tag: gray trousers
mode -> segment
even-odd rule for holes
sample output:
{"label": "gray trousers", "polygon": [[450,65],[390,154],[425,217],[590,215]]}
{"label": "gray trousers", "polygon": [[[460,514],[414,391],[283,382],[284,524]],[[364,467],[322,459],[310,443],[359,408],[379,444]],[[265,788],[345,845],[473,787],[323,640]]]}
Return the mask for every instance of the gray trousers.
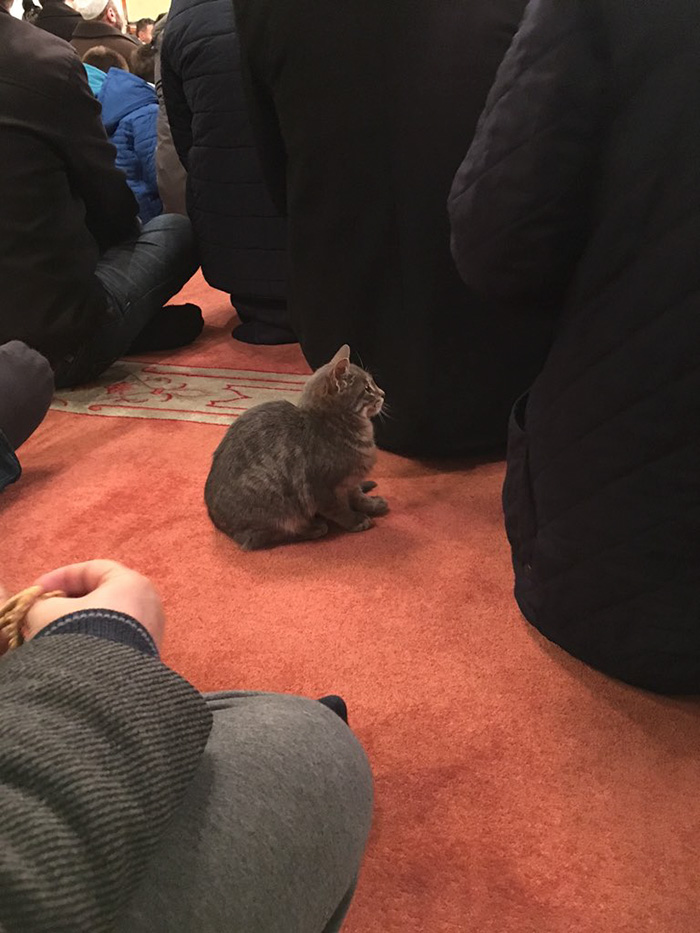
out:
{"label": "gray trousers", "polygon": [[45,416],[52,398],[54,385],[51,368],[47,360],[40,354],[19,341],[12,341],[0,346],[0,491],[19,477],[21,470],[14,451],[23,444],[39,425]]}
{"label": "gray trousers", "polygon": [[298,697],[247,693],[221,693],[206,696],[215,720],[202,762],[184,802],[164,836],[118,929],[124,933],[301,933],[334,933],[339,930],[351,899],[371,824],[372,780],[368,762],[358,741],[338,716],[319,703]]}

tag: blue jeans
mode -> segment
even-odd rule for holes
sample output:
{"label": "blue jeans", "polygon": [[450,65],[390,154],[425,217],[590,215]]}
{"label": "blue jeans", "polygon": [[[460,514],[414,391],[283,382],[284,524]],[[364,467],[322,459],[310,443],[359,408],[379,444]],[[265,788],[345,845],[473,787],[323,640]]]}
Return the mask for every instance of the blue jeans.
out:
{"label": "blue jeans", "polygon": [[159,215],[144,225],[138,236],[109,249],[100,259],[95,273],[108,295],[111,319],[101,326],[75,353],[64,360],[56,367],[55,376],[56,386],[61,388],[91,381],[127,352],[136,337],[168,300],[182,288],[199,267],[190,221],[184,215]]}

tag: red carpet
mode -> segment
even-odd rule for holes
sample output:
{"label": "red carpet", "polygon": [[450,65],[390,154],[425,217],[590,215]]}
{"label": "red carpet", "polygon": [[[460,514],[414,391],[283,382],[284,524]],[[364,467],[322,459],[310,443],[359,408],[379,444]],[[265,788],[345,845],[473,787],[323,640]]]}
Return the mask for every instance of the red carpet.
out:
{"label": "red carpet", "polygon": [[[700,801],[698,793],[700,703],[659,698],[610,682],[544,642],[521,618],[512,598],[509,558],[500,509],[501,464],[422,464],[383,454],[374,473],[393,510],[368,533],[245,555],[210,526],[201,496],[212,452],[225,430],[221,425],[52,412],[22,453],[25,478],[1,498],[0,575],[12,589],[28,585],[40,572],[67,562],[105,556],[121,559],[153,578],[164,597],[170,622],[165,659],[202,689],[257,688],[306,694],[341,693],[348,700],[353,724],[369,752],[376,776],[377,804],[374,831],[347,933],[644,933],[697,933],[700,910]],[[166,357],[170,363],[284,373],[305,372],[298,348],[252,348],[229,339],[233,316],[225,298],[197,281],[187,288],[187,298],[207,306],[210,325],[200,345]]]}

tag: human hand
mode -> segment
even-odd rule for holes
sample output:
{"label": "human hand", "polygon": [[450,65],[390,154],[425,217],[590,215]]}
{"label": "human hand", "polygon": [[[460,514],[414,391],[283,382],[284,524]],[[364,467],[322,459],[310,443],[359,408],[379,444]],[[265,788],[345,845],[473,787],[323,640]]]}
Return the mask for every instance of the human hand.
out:
{"label": "human hand", "polygon": [[161,601],[154,587],[146,577],[114,561],[94,560],[61,568],[40,577],[35,583],[46,592],[59,590],[65,592],[67,597],[57,597],[37,601],[30,611],[23,627],[24,640],[29,640],[52,622],[70,613],[87,610],[101,609],[124,613],[138,621],[150,634],[157,647],[161,643],[165,621]]}

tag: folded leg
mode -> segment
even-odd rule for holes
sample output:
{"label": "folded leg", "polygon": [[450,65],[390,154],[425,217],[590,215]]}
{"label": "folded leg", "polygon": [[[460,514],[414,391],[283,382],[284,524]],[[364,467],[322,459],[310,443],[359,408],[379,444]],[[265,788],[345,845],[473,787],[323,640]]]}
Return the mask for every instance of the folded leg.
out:
{"label": "folded leg", "polygon": [[340,718],[320,703],[296,697],[262,694],[214,694],[207,698],[214,715],[214,726],[201,766],[185,800],[142,879],[141,886],[117,929],[122,933],[232,933],[334,933],[339,930],[354,888],[371,823],[372,784],[369,766],[361,746]]}

